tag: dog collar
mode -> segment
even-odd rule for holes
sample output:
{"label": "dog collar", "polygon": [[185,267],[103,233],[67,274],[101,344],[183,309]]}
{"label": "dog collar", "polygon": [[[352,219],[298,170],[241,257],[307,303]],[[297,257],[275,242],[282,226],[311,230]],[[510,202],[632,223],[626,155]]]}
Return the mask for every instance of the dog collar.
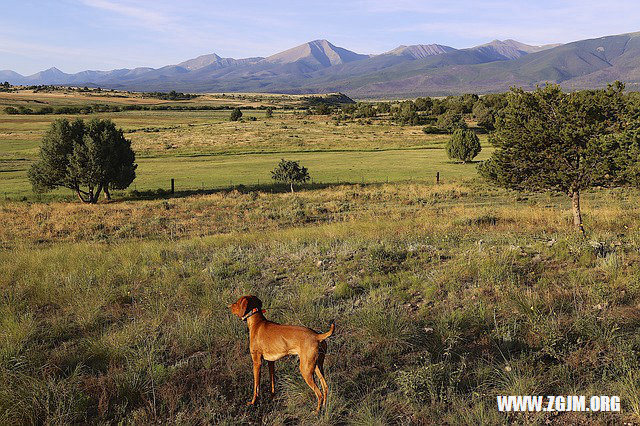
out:
{"label": "dog collar", "polygon": [[263,313],[266,311],[264,310],[260,310],[256,308],[255,308],[241,318],[244,322],[245,321],[250,317],[254,315],[259,312]]}

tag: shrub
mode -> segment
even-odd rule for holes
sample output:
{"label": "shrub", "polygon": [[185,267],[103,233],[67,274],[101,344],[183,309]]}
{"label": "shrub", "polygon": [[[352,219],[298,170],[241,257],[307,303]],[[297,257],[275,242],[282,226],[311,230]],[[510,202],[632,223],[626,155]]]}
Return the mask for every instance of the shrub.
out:
{"label": "shrub", "polygon": [[440,134],[444,132],[439,128],[435,126],[431,125],[430,125],[423,127],[423,129],[422,129],[425,134]]}
{"label": "shrub", "polygon": [[242,116],[243,115],[241,110],[239,109],[241,108],[234,108],[231,113],[230,117],[230,121],[238,121]]}
{"label": "shrub", "polygon": [[452,136],[447,143],[446,148],[447,154],[450,159],[454,159],[462,161],[466,163],[470,161],[480,153],[481,147],[479,139],[473,131],[465,129],[458,129],[454,131]]}

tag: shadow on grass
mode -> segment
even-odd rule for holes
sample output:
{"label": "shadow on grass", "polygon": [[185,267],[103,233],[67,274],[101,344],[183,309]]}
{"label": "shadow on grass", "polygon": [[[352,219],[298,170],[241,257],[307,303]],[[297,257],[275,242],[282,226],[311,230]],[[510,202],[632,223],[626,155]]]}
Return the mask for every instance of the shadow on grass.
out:
{"label": "shadow on grass", "polygon": [[[253,192],[274,193],[287,193],[291,192],[290,188],[288,184],[260,184],[246,185],[240,184],[210,189],[193,189],[177,190],[173,193],[169,190],[163,189],[138,191],[133,190],[123,195],[116,197],[114,201],[123,201],[146,200],[181,198],[197,195],[205,195],[225,193],[236,191],[245,194]],[[374,182],[366,183],[345,181],[343,182],[321,183],[306,184],[294,186],[294,192],[317,190],[347,185],[375,186],[383,184],[385,182]]]}
{"label": "shadow on grass", "polygon": [[[224,194],[236,191],[245,194],[256,192],[277,194],[291,192],[288,184],[264,183],[266,184],[231,185],[213,188],[186,189],[176,190],[173,194],[170,190],[162,188],[144,190],[112,191],[112,200],[107,201],[102,193],[97,204],[114,203],[125,201],[148,200],[163,200],[175,198],[183,198],[197,195]],[[429,179],[410,179],[406,180],[384,181],[367,182],[355,181],[317,182],[294,186],[294,192],[301,192],[344,186],[351,186],[374,187],[389,183],[398,184],[405,183],[436,184],[435,180]],[[14,202],[43,203],[58,202],[79,203],[78,199],[72,192],[61,194],[37,194],[4,196],[0,196],[0,202]]]}

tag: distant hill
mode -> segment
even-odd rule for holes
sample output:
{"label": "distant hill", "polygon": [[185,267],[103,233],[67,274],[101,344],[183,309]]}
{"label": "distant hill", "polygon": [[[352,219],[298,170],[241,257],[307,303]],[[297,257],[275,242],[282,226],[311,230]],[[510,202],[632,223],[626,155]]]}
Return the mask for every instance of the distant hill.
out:
{"label": "distant hill", "polygon": [[437,44],[429,44],[427,45],[420,44],[416,45],[406,46],[402,45],[384,54],[385,55],[389,55],[404,56],[413,59],[422,59],[431,56],[450,52],[456,50],[454,48]]}
{"label": "distant hill", "polygon": [[177,66],[185,68],[190,71],[197,70],[206,67],[221,68],[244,65],[258,62],[264,58],[260,57],[241,59],[223,58],[214,53],[215,54],[203,55],[177,64]]}
{"label": "distant hill", "polygon": [[85,71],[69,75],[54,67],[29,76],[23,76],[12,71],[0,71],[0,80],[18,84],[47,84],[89,86],[142,91],[225,92],[323,93],[342,92],[357,98],[412,97],[422,95],[443,95],[470,92],[483,93],[506,90],[511,86],[530,88],[549,82],[559,83],[568,88],[582,88],[601,87],[617,79],[628,83],[630,88],[640,88],[640,32],[578,41],[562,45],[531,46],[514,40],[496,40],[472,48],[459,49],[437,44],[418,44],[398,47],[382,54],[372,55],[360,54],[334,45],[326,40],[315,40],[270,56],[239,59],[221,57],[215,54],[207,54],[176,64],[155,69],[146,67],[105,71]]}

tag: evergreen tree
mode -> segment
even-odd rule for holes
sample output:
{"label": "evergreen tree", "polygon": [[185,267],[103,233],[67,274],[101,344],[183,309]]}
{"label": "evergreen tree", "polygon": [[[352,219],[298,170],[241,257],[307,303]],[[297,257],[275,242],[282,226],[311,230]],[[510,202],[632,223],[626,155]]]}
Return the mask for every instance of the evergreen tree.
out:
{"label": "evergreen tree", "polygon": [[230,116],[230,121],[237,121],[241,118],[243,114],[241,110],[237,107],[233,109]]}
{"label": "evergreen tree", "polygon": [[481,151],[481,145],[478,137],[473,131],[466,129],[457,129],[453,132],[452,136],[446,145],[446,150],[450,159],[455,159],[467,163],[477,156]]}
{"label": "evergreen tree", "polygon": [[97,203],[102,190],[110,200],[109,188],[126,189],[136,177],[135,155],[131,147],[130,141],[125,138],[121,129],[117,129],[112,121],[95,119],[87,123],[79,119],[71,123],[66,119],[60,119],[53,122],[43,139],[40,149],[40,159],[32,165],[28,175],[35,192],[45,192],[62,186],[74,191],[83,202]]}
{"label": "evergreen tree", "polygon": [[[540,191],[554,190],[567,194],[572,199],[573,224],[584,233],[580,203],[580,191],[597,186],[615,186],[629,183],[632,176],[636,174],[631,166],[637,167],[637,139],[633,140],[623,127],[626,107],[623,92],[624,86],[617,82],[606,89],[567,93],[563,93],[559,86],[550,85],[528,93],[521,89],[512,89],[507,98],[507,104],[496,121],[496,131],[491,134],[490,140],[496,148],[490,159],[480,166],[480,174],[503,187],[519,190]],[[627,149],[635,146],[635,154]]]}

